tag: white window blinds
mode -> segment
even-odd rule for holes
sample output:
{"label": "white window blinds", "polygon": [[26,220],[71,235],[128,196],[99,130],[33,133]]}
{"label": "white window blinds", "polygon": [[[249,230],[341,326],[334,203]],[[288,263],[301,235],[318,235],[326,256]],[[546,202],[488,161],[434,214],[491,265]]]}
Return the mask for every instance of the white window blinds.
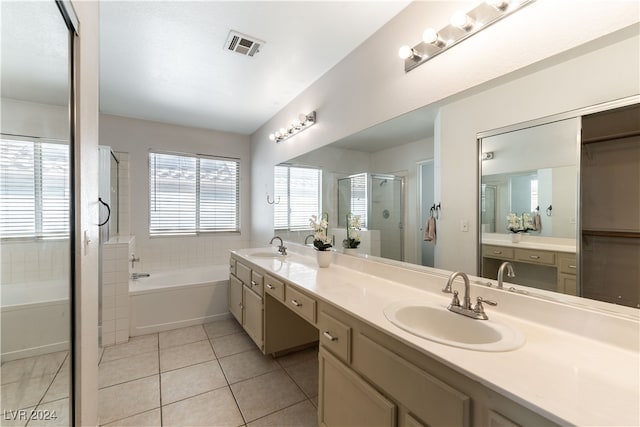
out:
{"label": "white window blinds", "polygon": [[69,145],[64,143],[46,142],[39,140],[30,140],[2,138],[0,146],[0,237],[24,237],[43,238],[68,237],[69,229],[70,196]]}
{"label": "white window blinds", "polygon": [[200,155],[161,153],[151,152],[149,156],[150,186],[150,235],[192,234],[204,232],[239,231],[239,160],[219,158]]}
{"label": "white window blinds", "polygon": [[274,229],[297,230],[309,229],[309,221],[312,215],[320,215],[321,207],[321,185],[322,173],[321,169],[305,167],[281,166],[276,166],[274,170],[274,199],[280,203],[274,204]]}
{"label": "white window blinds", "polygon": [[350,177],[351,193],[351,213],[355,216],[360,215],[360,223],[363,228],[367,227],[367,177],[366,173]]}

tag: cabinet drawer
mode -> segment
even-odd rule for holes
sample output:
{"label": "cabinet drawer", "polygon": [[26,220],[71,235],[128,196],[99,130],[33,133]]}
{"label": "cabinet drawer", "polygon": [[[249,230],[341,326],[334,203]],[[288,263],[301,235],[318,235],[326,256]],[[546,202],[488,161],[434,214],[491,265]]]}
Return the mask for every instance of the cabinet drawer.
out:
{"label": "cabinet drawer", "polygon": [[251,269],[245,265],[238,261],[236,261],[236,276],[245,284],[249,284],[251,279]]}
{"label": "cabinet drawer", "polygon": [[259,296],[263,296],[263,282],[264,282],[262,274],[261,274],[254,270],[251,274],[251,280],[248,284],[252,291],[256,292]]}
{"label": "cabinet drawer", "polygon": [[316,301],[290,286],[288,284],[285,288],[285,303],[289,308],[313,324],[316,324]]}
{"label": "cabinet drawer", "polygon": [[514,259],[514,249],[508,247],[488,245],[482,245],[482,255],[489,258],[508,259]]}
{"label": "cabinet drawer", "polygon": [[230,274],[236,275],[236,260],[232,258],[230,258]]}
{"label": "cabinet drawer", "polygon": [[265,275],[264,282],[265,292],[271,295],[277,299],[284,302],[284,284],[280,281],[275,279],[269,275]]}
{"label": "cabinet drawer", "polygon": [[318,316],[318,324],[320,340],[321,344],[345,363],[350,364],[351,360],[351,327],[335,319],[327,314],[323,311],[321,311]]}
{"label": "cabinet drawer", "polygon": [[576,275],[577,267],[576,256],[563,256],[559,255],[559,272],[567,274]]}
{"label": "cabinet drawer", "polygon": [[555,265],[555,253],[551,252],[542,251],[525,249],[515,249],[515,259],[519,261],[541,264],[551,265]]}
{"label": "cabinet drawer", "polygon": [[353,367],[360,372],[395,400],[400,402],[412,413],[428,425],[469,426],[471,401],[469,397],[422,370],[363,334],[359,334],[354,344],[353,355]]}

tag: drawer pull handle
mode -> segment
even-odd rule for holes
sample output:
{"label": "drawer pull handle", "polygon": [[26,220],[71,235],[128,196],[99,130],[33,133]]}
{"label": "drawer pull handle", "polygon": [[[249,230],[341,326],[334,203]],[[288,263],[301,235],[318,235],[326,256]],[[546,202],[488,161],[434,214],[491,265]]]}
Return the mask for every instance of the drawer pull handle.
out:
{"label": "drawer pull handle", "polygon": [[323,336],[327,338],[330,341],[337,341],[338,339],[338,337],[335,337],[331,335],[329,331],[324,331],[323,334]]}
{"label": "drawer pull handle", "polygon": [[568,265],[568,268],[575,269],[576,269],[576,265]]}
{"label": "drawer pull handle", "polygon": [[291,300],[291,302],[294,306],[299,307],[303,306],[302,305],[302,303],[300,303],[296,300],[295,299]]}
{"label": "drawer pull handle", "polygon": [[499,255],[502,254],[502,251],[493,251],[493,254]]}
{"label": "drawer pull handle", "polygon": [[271,289],[275,289],[275,287],[273,285],[269,284],[265,285],[268,287],[266,288],[273,290]]}
{"label": "drawer pull handle", "polygon": [[257,286],[257,283],[256,282],[252,280],[251,283],[252,286]]}
{"label": "drawer pull handle", "polygon": [[540,256],[534,255],[530,255],[529,258],[534,259],[540,259]]}

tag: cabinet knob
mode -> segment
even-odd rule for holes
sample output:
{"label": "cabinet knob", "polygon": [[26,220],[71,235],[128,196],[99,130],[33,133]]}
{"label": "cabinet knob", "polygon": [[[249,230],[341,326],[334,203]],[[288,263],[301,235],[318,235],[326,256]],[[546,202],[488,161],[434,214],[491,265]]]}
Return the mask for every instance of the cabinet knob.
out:
{"label": "cabinet knob", "polygon": [[568,268],[575,269],[576,269],[576,265],[568,265]]}
{"label": "cabinet knob", "polygon": [[502,251],[493,251],[493,254],[499,255],[502,254]]}
{"label": "cabinet knob", "polygon": [[534,255],[530,255],[529,258],[532,259],[540,259],[540,256]]}
{"label": "cabinet knob", "polygon": [[291,302],[294,306],[299,307],[303,306],[302,305],[302,303],[300,303],[296,300],[295,299],[291,300]]}
{"label": "cabinet knob", "polygon": [[324,331],[323,334],[323,336],[327,338],[330,341],[337,341],[338,339],[338,337],[332,336],[329,331]]}
{"label": "cabinet knob", "polygon": [[257,283],[256,282],[252,280],[251,283],[252,286],[257,286]]}
{"label": "cabinet knob", "polygon": [[273,285],[269,284],[266,285],[268,289],[272,289],[271,290],[275,288]]}

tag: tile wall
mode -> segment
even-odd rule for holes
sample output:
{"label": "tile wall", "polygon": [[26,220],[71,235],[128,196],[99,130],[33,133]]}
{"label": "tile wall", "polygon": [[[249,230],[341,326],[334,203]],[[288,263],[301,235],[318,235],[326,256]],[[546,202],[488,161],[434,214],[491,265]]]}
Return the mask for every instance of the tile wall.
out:
{"label": "tile wall", "polygon": [[130,214],[131,210],[129,172],[129,168],[130,164],[129,159],[129,153],[121,152],[114,152],[119,161],[118,170],[118,235],[122,235],[127,236],[131,234],[131,226],[130,228],[131,218]]}
{"label": "tile wall", "polygon": [[54,280],[63,280],[69,278],[69,263],[70,243],[68,239],[58,240],[26,241],[3,241],[0,245],[0,274],[2,283],[21,283]]}
{"label": "tile wall", "polygon": [[104,244],[103,251],[102,274],[102,347],[127,342],[129,338],[129,283],[130,265],[129,260],[130,254],[135,253],[135,237],[117,237]]}

